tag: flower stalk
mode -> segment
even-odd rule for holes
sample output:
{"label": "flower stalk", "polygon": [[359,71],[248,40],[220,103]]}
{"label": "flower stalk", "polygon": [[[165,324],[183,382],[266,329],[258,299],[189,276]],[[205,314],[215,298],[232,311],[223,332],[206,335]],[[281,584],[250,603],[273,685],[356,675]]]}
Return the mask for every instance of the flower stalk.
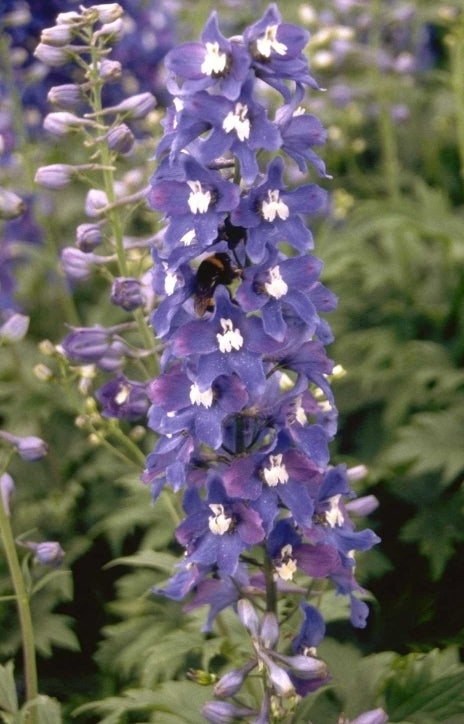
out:
{"label": "flower stalk", "polygon": [[[30,597],[27,591],[20,564],[11,526],[11,519],[4,506],[4,502],[0,498],[0,534],[14,590],[21,632],[24,668],[24,679],[26,702],[32,702],[38,697],[38,680],[33,626],[30,607]],[[36,724],[36,715],[35,708],[32,703],[29,709],[28,724]]]}

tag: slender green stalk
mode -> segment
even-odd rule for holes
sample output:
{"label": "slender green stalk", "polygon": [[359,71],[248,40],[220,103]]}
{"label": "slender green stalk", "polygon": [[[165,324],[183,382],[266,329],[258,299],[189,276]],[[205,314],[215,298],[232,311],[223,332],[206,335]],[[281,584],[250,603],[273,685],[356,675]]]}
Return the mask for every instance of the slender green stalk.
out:
{"label": "slender green stalk", "polygon": [[394,200],[399,198],[400,194],[400,166],[398,158],[398,148],[396,134],[393,121],[390,112],[388,102],[379,95],[378,99],[379,111],[378,120],[379,138],[382,151],[382,161],[386,187],[389,197]]}
{"label": "slender green stalk", "polygon": [[[114,161],[111,150],[103,139],[98,144],[99,153],[102,166],[103,187],[108,201],[107,215],[113,234],[118,263],[119,273],[126,277],[130,275],[124,243],[124,227],[122,221],[121,212],[115,192],[115,183],[113,165]],[[92,89],[92,104],[97,122],[104,125],[104,119],[102,99],[102,87],[98,75],[98,69],[99,53],[92,40],[91,49],[91,59],[90,74]],[[146,349],[152,349],[154,342],[153,334],[141,309],[135,309],[134,315],[141,338]],[[152,377],[158,373],[158,367],[155,355],[150,355],[147,359],[147,366]]]}
{"label": "slender green stalk", "polygon": [[267,612],[276,613],[277,611],[277,591],[273,573],[273,564],[271,559],[265,552],[264,561],[264,572],[266,584],[266,608]]}
{"label": "slender green stalk", "polygon": [[[371,68],[371,82],[378,109],[378,134],[381,151],[383,172],[384,171],[386,191],[391,199],[396,200],[400,197],[400,165],[396,131],[390,110],[392,101],[389,82],[384,77],[377,63],[373,62]],[[375,20],[374,32],[372,39],[372,52],[381,52],[381,31],[385,10],[381,1],[374,2],[373,13]]]}
{"label": "slender green stalk", "polygon": [[457,144],[460,164],[460,171],[461,181],[464,185],[464,98],[462,85],[464,74],[464,22],[461,21],[449,39],[450,53],[450,62],[451,86],[454,96],[456,127]]}
{"label": "slender green stalk", "polygon": [[[33,628],[30,607],[30,600],[25,586],[14,540],[9,517],[0,498],[0,535],[2,540],[15,594],[22,637],[26,699],[28,702],[38,698],[38,682]],[[37,719],[35,707],[30,707],[28,717],[28,724],[36,724]]]}

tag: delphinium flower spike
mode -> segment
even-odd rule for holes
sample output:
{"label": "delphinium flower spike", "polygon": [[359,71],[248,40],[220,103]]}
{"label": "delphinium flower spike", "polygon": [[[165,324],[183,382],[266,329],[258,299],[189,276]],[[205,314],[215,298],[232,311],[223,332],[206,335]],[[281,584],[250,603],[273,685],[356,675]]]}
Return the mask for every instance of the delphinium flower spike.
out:
{"label": "delphinium flower spike", "polygon": [[[165,230],[154,251],[153,286],[161,302],[152,315],[153,328],[164,344],[160,375],[149,386],[149,425],[160,435],[142,476],[156,499],[166,484],[183,494],[184,517],[175,534],[186,553],[173,578],[157,592],[179,601],[190,594],[187,610],[207,604],[211,610],[205,628],[209,631],[217,613],[233,605],[251,638],[251,660],[223,677],[214,692],[223,701],[207,703],[203,711],[207,721],[284,721],[288,700],[312,692],[328,680],[328,670],[314,652],[326,629],[321,614],[304,598],[310,581],[332,580],[337,591],[350,597],[353,625],[365,626],[366,612],[354,574],[355,550],[367,550],[380,540],[371,530],[355,531],[346,503],[354,496],[345,464],[330,463],[329,443],[335,434],[337,413],[329,380],[334,367],[324,348],[333,338],[323,314],[335,308],[336,298],[320,281],[322,263],[310,253],[314,243],[308,222],[327,207],[327,192],[314,182],[289,187],[288,170],[314,168],[323,179],[328,177],[325,166],[311,147],[323,144],[326,135],[319,120],[300,107],[307,87],[318,90],[303,52],[309,33],[284,21],[273,3],[258,21],[230,39],[221,33],[216,12],[208,18],[200,41],[179,46],[168,55],[169,87],[175,99],[167,114],[147,201],[165,217]],[[292,653],[282,652],[278,598],[292,594],[302,602],[303,621],[294,636]],[[242,695],[244,682],[256,668],[263,672],[263,696],[259,703]],[[283,712],[281,719],[271,718],[271,708]]]}
{"label": "delphinium flower spike", "polygon": [[[55,25],[44,30],[36,53],[43,63],[53,66],[47,55],[47,49],[54,48],[57,36],[66,40],[58,46],[75,65],[74,82],[52,86],[47,99],[56,107],[45,117],[44,126],[49,133],[60,138],[76,137],[89,162],[74,165],[59,163],[38,168],[35,177],[36,183],[52,191],[59,191],[79,182],[87,187],[83,202],[86,218],[77,227],[73,246],[69,241],[60,252],[61,267],[71,293],[80,285],[103,279],[108,285],[106,324],[84,325],[77,315],[62,342],[46,353],[54,358],[58,369],[55,380],[78,377],[78,389],[83,395],[76,423],[82,428],[87,428],[93,439],[108,444],[108,438],[118,430],[118,420],[134,422],[144,417],[148,408],[147,381],[157,370],[155,343],[148,319],[154,296],[147,277],[150,259],[151,236],[129,237],[127,229],[129,223],[138,229],[138,213],[143,214],[147,184],[139,159],[143,157],[148,129],[154,126],[155,96],[146,89],[124,97],[119,83],[126,75],[121,63],[111,56],[130,24],[123,23],[123,8],[117,2],[77,8],[57,15]],[[121,433],[121,439],[128,452],[130,463],[139,466],[144,457],[136,445]],[[113,449],[118,457],[122,456],[120,441]],[[126,171],[122,178],[118,175],[121,168]],[[117,84],[121,98],[114,92]],[[101,388],[95,383],[103,378]]]}

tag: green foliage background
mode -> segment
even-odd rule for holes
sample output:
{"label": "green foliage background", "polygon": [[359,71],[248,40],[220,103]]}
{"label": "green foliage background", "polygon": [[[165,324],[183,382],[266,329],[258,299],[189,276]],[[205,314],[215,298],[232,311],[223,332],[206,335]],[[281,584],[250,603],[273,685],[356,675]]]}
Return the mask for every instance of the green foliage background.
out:
{"label": "green foliage background", "polygon": [[[368,522],[382,538],[381,546],[359,559],[358,578],[373,594],[368,629],[355,632],[346,621],[346,608],[327,596],[328,637],[319,652],[334,672],[334,686],[302,703],[294,722],[335,722],[342,709],[350,716],[382,703],[395,723],[458,724],[464,720],[464,677],[460,659],[464,638],[462,607],[464,552],[464,18],[459,2],[447,2],[448,15],[432,3],[417,0],[412,34],[425,25],[435,31],[434,64],[414,75],[379,71],[352,53],[342,63],[317,68],[318,52],[333,49],[334,31],[324,39],[315,26],[308,51],[314,74],[328,93],[310,95],[309,106],[329,130],[328,143],[322,153],[333,179],[322,184],[332,192],[332,214],[318,221],[315,231],[316,254],[325,262],[323,280],[339,297],[339,309],[329,318],[336,337],[329,354],[346,372],[333,384],[340,415],[340,431],[333,449],[334,461],[366,465],[370,473],[358,486],[359,494],[374,493],[381,503]],[[139,483],[137,466],[117,457],[106,445],[91,445],[87,431],[75,427],[75,417],[85,411],[85,400],[70,382],[41,383],[31,371],[44,358],[37,346],[45,338],[58,345],[69,323],[111,323],[113,312],[107,303],[103,280],[76,290],[72,302],[58,266],[59,250],[73,240],[75,226],[82,221],[83,190],[77,185],[62,204],[51,195],[37,205],[47,242],[18,267],[19,300],[31,320],[30,333],[20,345],[3,348],[0,354],[0,426],[18,433],[39,435],[50,443],[50,455],[33,466],[14,461],[11,472],[17,483],[13,518],[17,534],[33,530],[44,540],[59,540],[66,552],[67,571],[55,577],[34,597],[34,613],[43,692],[64,702],[65,722],[78,705],[77,722],[160,722],[168,724],[203,721],[197,712],[212,691],[186,679],[187,669],[218,673],[240,663],[245,645],[232,615],[225,618],[226,636],[200,634],[205,611],[185,615],[181,606],[152,596],[148,589],[168,578],[180,552],[173,543],[174,514],[164,498],[152,507],[148,490]],[[400,28],[387,4],[373,0],[362,7],[376,18],[371,34],[361,40],[372,51],[390,47]],[[33,168],[62,159],[54,143],[26,141],[22,151],[25,163],[11,185],[32,189]],[[0,652],[3,662],[13,657],[17,676],[22,670],[14,601],[0,604]],[[179,12],[180,39],[197,38],[214,2],[184,3]],[[242,3],[233,12],[219,6],[223,31],[254,21],[267,3]],[[15,708],[3,691],[11,691],[11,670],[5,667],[0,673],[0,706]],[[287,0],[280,8],[286,20],[302,23],[302,3]],[[345,83],[353,97],[341,108],[331,101],[330,88]],[[142,209],[134,221],[140,228],[154,228],[155,220]],[[1,568],[0,596],[11,593],[7,572]],[[154,440],[149,432],[136,443],[145,455]],[[334,2],[311,3],[321,13],[336,12]],[[395,122],[390,108],[407,107],[407,117]],[[117,442],[119,432],[109,429],[106,438]],[[81,149],[69,147],[68,152],[78,161]],[[189,718],[178,715],[183,706]],[[150,157],[150,140],[144,158]]]}

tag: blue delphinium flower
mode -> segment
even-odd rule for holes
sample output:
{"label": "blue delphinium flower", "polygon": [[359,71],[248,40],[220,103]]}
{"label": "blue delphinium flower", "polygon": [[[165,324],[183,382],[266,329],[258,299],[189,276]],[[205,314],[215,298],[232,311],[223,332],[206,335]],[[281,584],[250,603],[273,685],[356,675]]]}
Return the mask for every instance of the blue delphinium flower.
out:
{"label": "blue delphinium flower", "polygon": [[[162,213],[167,224],[154,254],[153,288],[161,303],[150,319],[164,346],[160,376],[149,385],[149,424],[160,436],[148,459],[143,477],[156,498],[166,484],[183,493],[184,519],[176,530],[176,539],[185,549],[185,556],[172,579],[157,592],[178,600],[192,594],[187,609],[206,604],[211,608],[205,628],[209,630],[217,613],[227,606],[238,606],[268,683],[258,721],[265,721],[271,693],[281,696],[313,690],[327,681],[327,669],[308,654],[325,634],[322,617],[304,601],[302,627],[295,637],[293,657],[277,653],[279,633],[275,602],[279,590],[301,595],[306,590],[297,584],[306,578],[332,580],[337,592],[350,597],[353,625],[365,625],[365,604],[356,594],[363,594],[354,577],[354,551],[370,549],[379,539],[371,530],[356,532],[343,501],[354,497],[345,465],[330,465],[329,443],[336,431],[337,413],[330,385],[333,364],[324,350],[333,335],[322,314],[335,308],[336,298],[320,281],[322,263],[309,252],[314,243],[307,221],[327,207],[327,192],[313,182],[290,188],[287,181],[287,162],[306,171],[312,165],[321,177],[328,177],[323,163],[311,148],[323,144],[326,134],[318,119],[300,108],[305,86],[317,89],[303,53],[308,33],[282,20],[276,5],[272,3],[261,19],[230,40],[222,35],[214,12],[207,22],[199,43],[187,43],[168,53],[169,88],[176,98],[168,112],[147,199],[153,209]],[[266,597],[268,612],[262,623],[252,622],[252,597]],[[205,714],[213,722],[231,712],[209,707]],[[241,669],[231,688],[248,674]]]}

